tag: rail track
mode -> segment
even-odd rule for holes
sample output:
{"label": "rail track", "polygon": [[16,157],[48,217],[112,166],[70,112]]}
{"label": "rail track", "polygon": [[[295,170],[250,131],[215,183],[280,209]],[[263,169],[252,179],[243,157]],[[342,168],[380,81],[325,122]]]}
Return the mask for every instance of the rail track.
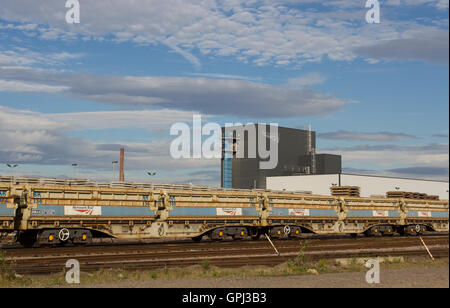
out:
{"label": "rail track", "polygon": [[[158,243],[153,243],[141,245],[116,245],[76,247],[21,249],[8,249],[4,250],[5,259],[18,274],[46,274],[64,271],[66,261],[70,259],[77,259],[80,263],[81,270],[86,272],[105,269],[149,270],[172,267],[180,267],[200,264],[207,259],[210,265],[222,267],[238,267],[248,265],[276,265],[298,256],[300,252],[310,260],[359,256],[418,256],[427,254],[418,237],[395,237],[347,238],[340,238],[288,240],[278,240],[273,242],[281,255],[277,255],[267,241],[237,241],[190,243],[186,242]],[[425,236],[424,240],[434,257],[448,257],[449,251],[449,239],[448,235],[439,235]]]}

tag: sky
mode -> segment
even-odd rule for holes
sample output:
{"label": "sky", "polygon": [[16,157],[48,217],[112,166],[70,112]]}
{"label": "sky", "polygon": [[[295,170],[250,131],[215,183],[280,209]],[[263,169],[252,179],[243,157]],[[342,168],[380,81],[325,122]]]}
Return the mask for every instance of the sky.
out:
{"label": "sky", "polygon": [[[0,175],[86,178],[98,181],[117,181],[112,162],[118,159],[120,147],[126,147],[126,180],[140,182],[188,183],[220,186],[220,159],[173,159],[170,155],[170,145],[176,137],[169,134],[172,125],[181,122],[192,126],[192,115],[201,115],[204,123],[277,123],[283,127],[305,128],[310,125],[317,134],[317,153],[342,154],[344,172],[350,173],[443,180],[449,179],[449,0],[379,0],[380,23],[368,23],[366,0],[249,0],[245,1],[229,0],[80,0],[80,23],[67,24],[65,0],[1,0],[0,11]],[[7,163],[20,165],[12,171]],[[155,176],[149,177],[146,172],[156,172]]]}

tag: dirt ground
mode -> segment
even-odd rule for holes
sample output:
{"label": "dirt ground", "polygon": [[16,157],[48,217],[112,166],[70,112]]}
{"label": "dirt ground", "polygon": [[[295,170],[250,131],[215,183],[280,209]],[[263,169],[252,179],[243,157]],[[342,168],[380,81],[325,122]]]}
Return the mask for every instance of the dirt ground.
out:
{"label": "dirt ground", "polygon": [[259,277],[237,278],[228,277],[220,278],[204,278],[172,279],[168,280],[160,279],[157,280],[125,281],[99,284],[81,285],[81,287],[103,287],[108,288],[112,287],[133,288],[245,288],[425,288],[429,287],[434,288],[449,288],[449,269],[447,265],[441,267],[397,269],[381,269],[380,276],[380,284],[367,284],[365,278],[365,272],[336,273],[315,275],[284,276],[282,277]]}

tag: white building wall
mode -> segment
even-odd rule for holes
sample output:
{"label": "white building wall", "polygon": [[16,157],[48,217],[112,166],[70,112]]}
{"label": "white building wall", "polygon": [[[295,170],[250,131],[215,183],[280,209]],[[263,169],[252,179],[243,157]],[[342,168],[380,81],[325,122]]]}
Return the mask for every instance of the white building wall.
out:
{"label": "white building wall", "polygon": [[[385,196],[387,191],[395,191],[398,186],[400,191],[404,191],[425,193],[429,195],[439,195],[441,200],[449,200],[449,182],[422,180],[384,177],[346,174],[341,174],[341,186],[359,186],[361,189],[361,197],[369,197],[373,195],[381,195]],[[331,195],[330,188],[333,184],[339,184],[339,174],[332,174],[330,175],[317,175],[295,176],[267,177],[267,189],[295,191],[302,190],[312,191],[313,194],[326,195]]]}

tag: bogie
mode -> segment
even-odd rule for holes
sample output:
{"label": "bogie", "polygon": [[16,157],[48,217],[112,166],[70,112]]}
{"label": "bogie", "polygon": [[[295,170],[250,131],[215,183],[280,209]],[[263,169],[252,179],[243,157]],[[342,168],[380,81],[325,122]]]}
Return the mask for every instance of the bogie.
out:
{"label": "bogie", "polygon": [[415,236],[420,235],[427,231],[427,227],[426,226],[417,224],[418,225],[409,225],[404,227],[402,234],[406,236]]}
{"label": "bogie", "polygon": [[59,229],[47,229],[39,231],[37,235],[36,241],[37,245],[42,246],[61,246],[71,243],[77,245],[85,245],[91,243],[93,238],[92,234],[90,230],[78,229],[73,229],[61,228]]}

